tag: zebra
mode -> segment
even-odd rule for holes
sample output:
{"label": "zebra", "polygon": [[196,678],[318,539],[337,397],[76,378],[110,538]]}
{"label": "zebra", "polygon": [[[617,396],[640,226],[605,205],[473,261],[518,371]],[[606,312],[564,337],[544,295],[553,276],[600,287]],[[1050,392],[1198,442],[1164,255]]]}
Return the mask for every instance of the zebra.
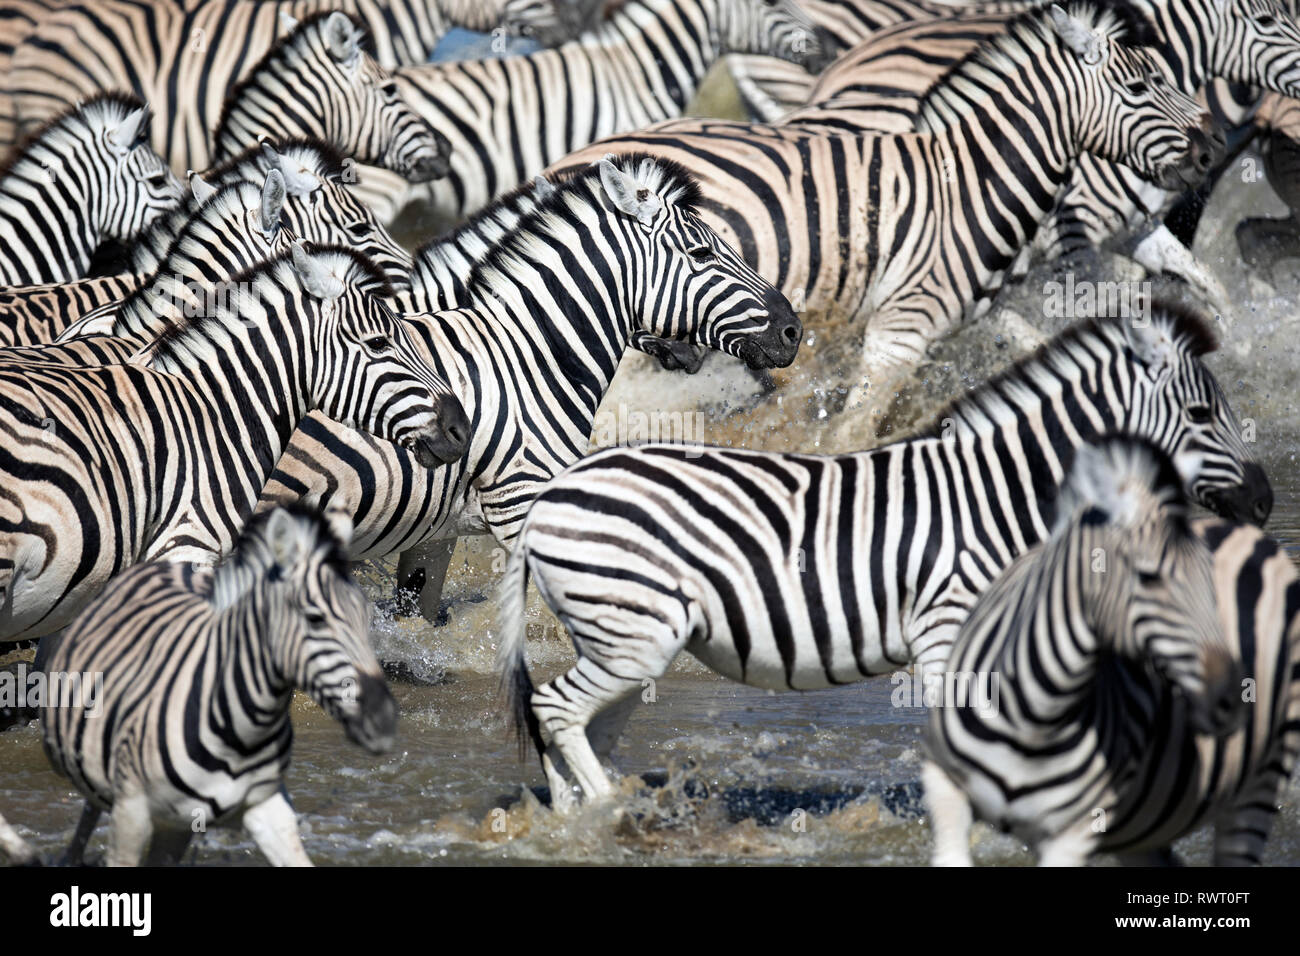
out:
{"label": "zebra", "polygon": [[[372,39],[375,59],[385,69],[426,62],[443,34],[454,25],[484,32],[498,27],[513,32],[554,29],[561,19],[550,0],[225,0],[96,0],[92,3],[49,0],[0,0],[0,150],[15,141],[16,130],[29,126],[102,89],[133,89],[150,101],[166,122],[155,125],[153,143],[159,154],[173,158],[204,148],[229,89],[282,38],[288,25],[318,13],[337,11],[355,17]],[[176,172],[201,168],[202,162],[176,165]]]}
{"label": "zebra", "polygon": [[[181,208],[154,221],[127,251],[128,273],[52,285],[8,289],[0,294],[0,343],[7,346],[38,345],[85,332],[96,323],[112,324],[116,305],[142,285],[178,274],[176,266],[165,264],[176,243],[183,241],[228,245],[238,235],[245,251],[239,269],[204,262],[202,276],[186,273],[186,278],[208,285],[265,257],[272,238],[283,248],[293,237],[324,244],[348,244],[371,259],[398,290],[409,287],[412,259],[390,236],[369,210],[341,182],[342,156],[319,141],[295,140],[248,150],[230,163],[191,177],[191,195]],[[271,172],[278,178],[284,195],[261,198],[260,221],[275,225],[271,230],[230,208],[204,211],[207,203],[229,186],[257,184],[263,190]],[[208,230],[211,239],[194,238],[199,230]]]}
{"label": "zebra", "polygon": [[8,860],[11,865],[26,865],[38,862],[38,856],[34,848],[18,834],[18,832],[0,815],[0,857]]}
{"label": "zebra", "polygon": [[[800,323],[786,300],[703,225],[696,212],[697,186],[674,164],[630,154],[608,158],[553,183],[534,211],[513,226],[509,237],[477,261],[455,311],[404,316],[411,335],[426,349],[434,370],[453,383],[470,416],[473,438],[465,458],[434,473],[414,466],[410,457],[316,414],[304,422],[264,489],[259,509],[297,499],[346,510],[356,525],[349,558],[361,560],[469,534],[491,534],[505,546],[512,541],[533,497],[548,480],[586,453],[598,407],[630,341],[639,331],[659,338],[691,341],[739,357],[752,368],[784,367],[794,360],[802,335]],[[423,604],[436,610],[446,562],[429,568]]]}
{"label": "zebra", "polygon": [[1213,163],[1223,143],[1202,130],[1203,110],[1166,80],[1164,70],[1152,53],[1123,44],[1121,20],[1107,10],[1081,3],[1070,14],[1056,6],[1022,19],[967,61],[948,87],[961,90],[966,80],[988,90],[988,109],[951,123],[946,98],[939,96],[922,107],[926,132],[891,136],[850,135],[718,121],[678,121],[634,135],[607,139],[556,164],[557,171],[588,161],[596,150],[640,149],[680,162],[701,181],[706,222],[737,248],[751,265],[812,316],[829,315],[865,330],[862,338],[863,376],[875,399],[951,325],[986,311],[1008,268],[1053,204],[1077,157],[1087,151],[1126,163],[1168,187],[1196,182]]}
{"label": "zebra", "polygon": [[132,866],[177,861],[197,830],[239,820],[272,865],[309,865],[285,787],[293,736],[290,712],[294,689],[300,688],[341,725],[351,740],[375,755],[390,751],[396,737],[397,709],[369,640],[370,605],[341,556],[345,543],[321,516],[302,510],[277,509],[252,521],[218,568],[163,561],[141,563],[115,578],[63,634],[48,664],[53,672],[102,674],[102,687],[87,701],[47,699],[40,713],[44,746],[52,767],[86,795],[86,808],[67,858],[77,863],[102,811],[110,812],[108,866]]}
{"label": "zebra", "polygon": [[410,200],[426,200],[438,222],[456,223],[565,155],[598,139],[681,115],[708,70],[720,56],[734,50],[766,53],[811,64],[821,62],[825,54],[813,24],[793,0],[629,0],[578,40],[521,56],[401,67],[394,74],[401,97],[433,127],[444,132],[451,144],[450,174],[424,187],[404,189],[394,176],[363,169],[359,178],[380,218],[387,221]]}
{"label": "zebra", "polygon": [[[1227,84],[1245,84],[1292,96],[1300,92],[1300,31],[1291,12],[1276,0],[1130,0],[1135,14],[1154,24],[1142,40],[1159,47],[1182,91],[1192,94],[1212,83],[1207,99],[1218,122],[1231,124],[1239,109]],[[1007,29],[1007,16],[985,15],[909,24],[876,35],[844,57],[818,79],[808,95],[810,105],[783,118],[779,123],[805,127],[898,132],[912,130],[920,101],[973,47]],[[1150,271],[1177,274],[1217,307],[1226,308],[1226,294],[1210,269],[1195,260],[1188,248],[1192,234],[1175,221],[1181,235],[1152,218],[1171,206],[1177,194],[1155,186],[1123,166],[1085,155],[1079,162],[1053,213],[1036,235],[1034,249],[1050,262],[1100,245],[1115,245]],[[981,98],[977,91],[966,99],[975,104]]]}
{"label": "zebra", "polygon": [[313,253],[296,243],[289,252],[228,278],[228,287],[241,294],[213,302],[120,364],[74,367],[30,363],[0,363],[0,455],[5,505],[0,527],[0,642],[39,637],[67,624],[113,575],[142,559],[212,561],[229,550],[295,427],[313,408],[408,449],[419,464],[429,469],[462,456],[469,438],[466,414],[445,380],[430,370],[384,299],[392,291],[373,263],[348,248],[324,247]]}
{"label": "zebra", "polygon": [[83,275],[97,246],[108,238],[131,240],[160,215],[180,202],[182,188],[159,156],[145,143],[150,119],[145,105],[130,95],[112,93],[98,95],[54,119],[0,169],[0,285],[12,286],[67,281]]}
{"label": "zebra", "polygon": [[983,593],[961,630],[946,668],[950,673],[985,672],[999,675],[998,707],[981,710],[949,705],[930,710],[923,778],[935,841],[934,863],[970,866],[969,831],[974,814],[1024,839],[1037,851],[1041,865],[1080,865],[1095,852],[1112,851],[1133,862],[1171,859],[1170,842],[1210,821],[1215,825],[1215,864],[1259,864],[1278,801],[1300,750],[1300,579],[1280,545],[1254,528],[1221,521],[1189,522],[1175,466],[1157,447],[1125,437],[1079,449],[1050,537],[1018,560]]}
{"label": "zebra", "polygon": [[[515,543],[501,585],[499,662],[517,729],[527,726],[540,752],[556,807],[571,804],[570,769],[588,800],[611,792],[596,757],[609,754],[645,680],[658,679],[683,648],[726,678],[769,689],[809,690],[856,681],[913,664],[923,674],[946,660],[957,629],[980,593],[1012,560],[1045,538],[1063,468],[1078,447],[1108,430],[1128,430],[1187,462],[1189,497],[1223,515],[1263,523],[1271,509],[1272,493],[1262,468],[1251,460],[1225,395],[1201,359],[1215,344],[1205,317],[1156,298],[1147,323],[1109,318],[1078,322],[1028,357],[942,411],[930,430],[867,452],[829,456],[651,445],[603,450],[570,467],[537,495]],[[575,666],[534,691],[524,661],[524,596],[529,574],[548,606],[568,629],[579,658]]]}

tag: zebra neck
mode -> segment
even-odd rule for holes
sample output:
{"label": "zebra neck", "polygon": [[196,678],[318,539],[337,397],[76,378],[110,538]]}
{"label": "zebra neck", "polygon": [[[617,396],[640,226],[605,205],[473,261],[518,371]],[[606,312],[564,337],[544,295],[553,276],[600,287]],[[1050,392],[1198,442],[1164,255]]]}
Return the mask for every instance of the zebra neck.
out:
{"label": "zebra neck", "polygon": [[249,753],[291,730],[288,715],[293,688],[290,676],[283,673],[267,638],[278,630],[284,616],[283,602],[274,600],[260,589],[253,589],[233,605],[216,613],[209,643],[218,669],[207,706],[207,727],[219,729],[227,744],[237,742],[237,749]]}
{"label": "zebra neck", "polygon": [[[632,0],[610,13],[606,22],[596,29],[600,48],[635,58],[647,75],[658,74],[662,81],[662,89],[676,108],[662,111],[661,119],[678,115],[694,95],[701,80],[713,64],[722,56],[723,48],[718,0]],[[628,68],[628,63],[613,63],[616,68]]]}
{"label": "zebra neck", "polygon": [[27,157],[17,162],[0,184],[0,247],[7,254],[0,257],[0,278],[5,276],[5,259],[24,249],[31,249],[30,264],[16,263],[22,268],[8,277],[7,285],[30,285],[69,281],[84,275],[102,238],[101,225],[104,197],[99,195],[94,177],[83,174],[93,171],[93,161],[78,175],[62,172],[63,158],[38,143],[32,147]]}
{"label": "zebra neck", "polygon": [[1208,46],[1210,33],[1215,29],[1223,29],[1222,14],[1210,8],[1218,0],[1131,0],[1135,11],[1153,24],[1160,41],[1157,46],[1184,92],[1195,93],[1216,71],[1217,64],[1211,62]]}

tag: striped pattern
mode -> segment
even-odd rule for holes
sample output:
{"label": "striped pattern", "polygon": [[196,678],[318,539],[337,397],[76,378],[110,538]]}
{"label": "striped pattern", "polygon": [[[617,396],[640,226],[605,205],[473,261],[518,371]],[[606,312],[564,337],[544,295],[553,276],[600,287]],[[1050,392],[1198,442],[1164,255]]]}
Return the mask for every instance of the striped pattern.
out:
{"label": "striped pattern", "polygon": [[129,363],[97,367],[60,367],[27,363],[0,366],[0,470],[4,471],[0,507],[0,641],[37,637],[61,628],[114,574],[139,561],[160,558],[209,562],[229,550],[295,427],[313,409],[411,449],[426,468],[454,459],[465,450],[465,413],[445,382],[420,362],[404,328],[378,296],[392,292],[373,264],[347,249],[308,254],[295,245],[292,255],[228,279],[240,291],[236,311],[224,301],[170,331]]}
{"label": "striped pattern", "polygon": [[[406,316],[404,322],[436,371],[453,383],[469,414],[473,439],[463,460],[432,473],[414,466],[410,456],[314,415],[304,424],[263,492],[261,507],[296,499],[343,509],[352,516],[355,528],[350,558],[381,556],[433,539],[487,533],[509,543],[540,487],[586,452],[597,408],[634,333],[690,341],[740,357],[755,368],[789,365],[795,356],[802,330],[788,303],[702,224],[695,210],[696,186],[679,168],[626,155],[561,180],[495,249],[473,252],[475,264],[455,311]],[[424,265],[438,248],[417,253],[416,287],[432,272]]]}
{"label": "striped pattern", "polygon": [[706,73],[721,55],[734,51],[765,53],[800,62],[820,62],[823,53],[812,23],[793,0],[629,0],[575,41],[527,55],[403,67],[395,72],[400,93],[413,109],[451,141],[451,170],[446,178],[404,193],[394,178],[364,171],[360,179],[382,220],[413,199],[427,201],[439,222],[454,224],[571,152],[601,138],[681,115]]}
{"label": "striped pattern", "polygon": [[97,245],[109,239],[132,240],[156,218],[181,202],[181,187],[156,153],[144,142],[149,128],[148,111],[140,101],[120,94],[104,94],[96,97],[60,116],[43,129],[0,170],[0,285],[13,286],[67,281],[85,274]]}
{"label": "striped pattern", "polygon": [[[295,687],[303,690],[344,727],[350,738],[375,754],[392,747],[398,711],[369,642],[370,605],[341,560],[340,543],[315,515],[278,510],[247,527],[228,560],[215,570],[188,563],[152,562],[136,566],[115,579],[60,640],[49,661],[52,670],[103,674],[102,696],[90,706],[45,706],[40,715],[45,748],[53,767],[86,795],[90,830],[100,811],[111,811],[108,865],[137,865],[152,842],[152,863],[183,850],[196,829],[242,819],[271,863],[308,863],[294,826],[277,838],[258,827],[259,807],[283,800],[292,742],[290,708]],[[84,840],[72,850],[79,859]]]}
{"label": "striped pattern", "polygon": [[[655,446],[601,451],[569,469],[538,495],[521,532],[501,587],[501,659],[518,723],[532,723],[554,794],[569,794],[566,764],[589,799],[610,792],[586,732],[611,747],[644,679],[658,679],[682,649],[725,676],[759,687],[807,690],[850,682],[915,664],[923,669],[945,661],[958,628],[978,595],[1015,558],[1042,540],[1049,530],[1056,488],[1076,448],[1107,430],[1130,430],[1200,468],[1186,480],[1193,498],[1223,513],[1262,522],[1271,508],[1271,491],[1260,467],[1251,462],[1224,394],[1199,358],[1213,342],[1204,321],[1157,304],[1147,329],[1117,319],[1079,325],[1052,340],[1040,353],[965,397],[937,418],[932,432],[867,452],[833,457]],[[529,573],[549,606],[569,630],[580,660],[573,668],[533,692],[523,660],[523,599]]]}
{"label": "striped pattern", "polygon": [[[36,345],[78,333],[78,327],[94,313],[99,324],[113,321],[110,306],[120,302],[141,285],[178,275],[207,287],[268,257],[268,239],[279,239],[276,248],[283,249],[294,237],[317,243],[348,245],[370,258],[398,289],[410,287],[411,256],[388,235],[367,207],[340,181],[344,168],[341,156],[320,142],[301,140],[246,151],[228,164],[206,172],[197,197],[192,194],[181,208],[155,220],[128,250],[131,273],[55,285],[10,289],[0,293],[0,343],[9,346]],[[280,209],[271,217],[278,225],[271,235],[261,231],[246,214],[262,201],[259,195],[241,216],[225,221],[217,210],[205,210],[204,203],[229,186],[256,184],[260,190],[272,170],[281,177],[287,195]],[[180,251],[187,268],[166,261],[178,242],[188,244]],[[243,242],[237,258],[220,251],[220,246]],[[206,259],[205,246],[213,243],[212,259]]]}
{"label": "striped pattern", "polygon": [[152,104],[159,116],[168,119],[155,127],[153,145],[181,173],[208,165],[201,159],[230,90],[284,35],[285,16],[303,21],[320,12],[338,10],[354,16],[371,36],[376,60],[385,68],[426,62],[441,36],[453,25],[488,31],[500,20],[547,24],[556,17],[547,0],[188,0],[86,0],[64,3],[0,0],[0,150],[14,139],[4,136],[6,128],[29,128],[100,90],[132,89]]}
{"label": "striped pattern", "polygon": [[1188,527],[1173,465],[1158,452],[1124,440],[1081,452],[1053,534],[1042,546],[1021,558],[982,595],[962,629],[946,669],[951,673],[997,674],[1000,686],[996,708],[948,706],[931,709],[928,742],[933,761],[924,777],[934,830],[936,863],[970,865],[969,826],[973,814],[1027,840],[1044,865],[1080,865],[1094,852],[1115,851],[1140,862],[1169,858],[1170,842],[1207,823],[1215,824],[1214,864],[1257,864],[1300,743],[1300,581],[1280,545],[1253,528],[1213,520]]}
{"label": "striped pattern", "polygon": [[[1006,270],[1047,215],[1079,156],[1086,151],[1127,163],[1167,185],[1199,179],[1214,146],[1198,127],[1203,112],[1188,96],[1151,80],[1164,70],[1150,53],[1123,44],[1120,24],[1111,14],[1080,6],[1059,28],[1048,14],[1031,15],[963,65],[962,77],[950,84],[957,96],[969,88],[987,90],[985,109],[958,122],[943,122],[953,108],[942,95],[927,103],[924,134],[861,136],[711,121],[677,121],[637,135],[612,138],[565,159],[562,170],[609,149],[641,149],[680,162],[700,180],[706,221],[798,305],[807,309],[807,322],[848,321],[864,331],[863,356],[869,373],[883,378],[922,355],[927,345],[953,325],[986,309]],[[1090,48],[1073,49],[1056,31],[1089,26],[1101,48],[1101,66],[1084,66]]]}

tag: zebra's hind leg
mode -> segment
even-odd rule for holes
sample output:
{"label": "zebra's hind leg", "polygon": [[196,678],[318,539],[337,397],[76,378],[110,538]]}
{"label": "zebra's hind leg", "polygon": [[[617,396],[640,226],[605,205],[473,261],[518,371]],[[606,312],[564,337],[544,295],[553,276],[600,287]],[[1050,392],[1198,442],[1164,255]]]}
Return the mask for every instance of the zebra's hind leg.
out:
{"label": "zebra's hind leg", "polygon": [[1096,835],[1092,829],[1093,818],[1086,815],[1061,831],[1043,839],[1036,846],[1040,867],[1074,867],[1083,866],[1087,861],[1095,845]]}
{"label": "zebra's hind leg", "polygon": [[1266,842],[1276,814],[1276,803],[1257,791],[1254,795],[1260,799],[1250,800],[1251,792],[1242,794],[1243,801],[1217,815],[1215,821],[1213,856],[1213,866],[1257,866],[1261,864]]}
{"label": "zebra's hind leg", "polygon": [[28,865],[38,862],[38,858],[34,849],[0,816],[0,851],[13,865]]}
{"label": "zebra's hind leg", "polygon": [[243,815],[243,824],[254,841],[273,866],[313,866],[302,845],[296,816],[282,788],[270,798],[249,808]]}
{"label": "zebra's hind leg", "polygon": [[[608,707],[619,704],[641,687],[641,677],[625,677],[617,675],[589,657],[582,657],[572,669],[537,688],[532,705],[539,722],[544,739],[553,744],[566,765],[572,771],[588,802],[605,799],[612,795],[613,787],[596,754],[588,735],[588,725],[596,720],[598,737],[603,743],[611,725],[596,719]],[[621,730],[621,720],[616,727]]]}
{"label": "zebra's hind leg", "polygon": [[970,851],[970,833],[973,820],[971,805],[966,795],[936,763],[926,760],[921,773],[925,803],[929,812],[934,843],[932,864],[936,866],[972,866]]}
{"label": "zebra's hind leg", "polygon": [[399,558],[397,576],[400,588],[418,572],[423,572],[417,579],[419,583],[417,602],[422,616],[426,621],[437,622],[445,580],[457,539],[451,538],[425,542],[404,551]]}
{"label": "zebra's hind leg", "polygon": [[82,866],[84,862],[84,852],[103,812],[87,801],[84,806],[72,839],[59,861],[60,866]]}
{"label": "zebra's hind leg", "polygon": [[153,824],[146,795],[140,789],[126,794],[119,795],[115,798],[110,818],[109,845],[105,863],[111,867],[132,867],[139,866],[153,833]]}

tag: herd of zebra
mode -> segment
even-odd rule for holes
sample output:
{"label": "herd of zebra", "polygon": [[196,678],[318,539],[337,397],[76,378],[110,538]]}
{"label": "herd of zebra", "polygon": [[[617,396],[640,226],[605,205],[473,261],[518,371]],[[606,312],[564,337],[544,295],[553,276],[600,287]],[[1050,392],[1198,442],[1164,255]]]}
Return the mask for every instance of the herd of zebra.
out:
{"label": "herd of zebra", "polygon": [[[478,0],[0,0],[0,391],[0,646],[32,646],[47,692],[36,714],[49,763],[86,797],[65,862],[77,863],[106,811],[110,865],[178,861],[196,820],[242,824],[272,864],[309,864],[284,784],[292,750],[291,697],[303,690],[372,753],[394,745],[398,711],[370,641],[371,610],[350,565],[399,555],[424,608],[436,610],[456,537],[488,534],[510,553],[499,600],[501,688],[522,741],[536,746],[557,814],[614,797],[606,759],[643,689],[685,650],[722,675],[757,687],[806,692],[913,667],[928,680],[993,673],[1003,689],[995,711],[945,700],[930,707],[923,778],[937,863],[969,864],[973,819],[1016,833],[1048,864],[1079,864],[1103,850],[1130,860],[1169,860],[1171,841],[1211,822],[1215,863],[1259,863],[1300,746],[1300,579],[1281,545],[1263,532],[1274,494],[1204,356],[1217,346],[1211,315],[1230,309],[1223,287],[1190,250],[1201,208],[1230,160],[1262,132],[1274,170],[1287,170],[1300,98],[1300,10],[1277,0]],[[830,456],[660,444],[587,452],[599,408],[629,348],[656,358],[664,390],[719,351],[758,371],[791,367],[813,328],[851,353],[845,415],[876,422],[936,340],[980,316],[1035,257],[1057,262],[1100,246],[1183,285],[1181,298],[1155,296],[1141,315],[1088,315],[939,413],[932,427],[865,451]],[[524,661],[528,581],[571,635],[578,662],[537,687]],[[685,118],[706,75],[724,55],[751,120]],[[492,33],[499,57],[429,62],[455,27]],[[411,253],[388,232],[411,206],[447,228]],[[22,864],[38,859],[18,830],[0,818],[0,855]],[[97,696],[70,693],[68,675],[95,676]]]}

